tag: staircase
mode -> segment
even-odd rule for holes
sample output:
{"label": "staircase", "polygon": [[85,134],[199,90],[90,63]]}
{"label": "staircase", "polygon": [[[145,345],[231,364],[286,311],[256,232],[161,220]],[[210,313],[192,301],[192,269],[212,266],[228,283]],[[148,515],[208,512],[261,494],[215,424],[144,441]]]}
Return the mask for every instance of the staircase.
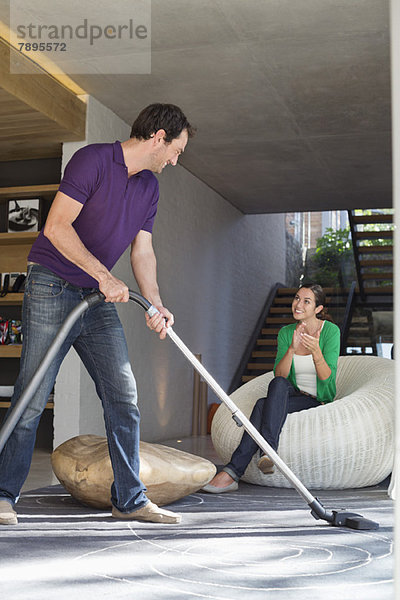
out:
{"label": "staircase", "polygon": [[[349,220],[353,245],[353,251],[358,283],[357,300],[352,323],[347,340],[347,353],[351,353],[350,348],[355,347],[359,348],[358,353],[377,354],[377,343],[380,337],[377,323],[379,319],[383,320],[382,314],[388,316],[393,310],[393,215],[391,210],[380,209],[372,212],[372,214],[364,214],[371,211],[352,210],[348,211]],[[393,330],[390,335],[387,330],[383,336],[385,342],[393,342]]]}
{"label": "staircase", "polygon": [[393,214],[375,212],[370,215],[358,214],[362,211],[350,210],[348,212],[359,291],[361,302],[372,302],[372,297],[380,296],[381,303],[393,305]]}
{"label": "staircase", "polygon": [[355,308],[348,334],[344,344],[344,349],[341,353],[346,355],[356,353],[366,355],[377,355],[377,350],[375,337],[373,333],[373,326],[372,311],[361,306]]}

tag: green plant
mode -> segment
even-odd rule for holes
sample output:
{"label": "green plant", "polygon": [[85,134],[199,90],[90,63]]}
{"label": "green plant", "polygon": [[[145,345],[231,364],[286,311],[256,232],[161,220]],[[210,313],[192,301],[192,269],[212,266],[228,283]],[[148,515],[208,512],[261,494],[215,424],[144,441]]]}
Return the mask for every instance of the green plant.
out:
{"label": "green plant", "polygon": [[314,261],[317,270],[315,274],[315,279],[320,285],[334,287],[343,285],[341,273],[344,263],[353,260],[352,246],[349,228],[335,230],[332,228],[328,228],[323,236],[317,239]]}

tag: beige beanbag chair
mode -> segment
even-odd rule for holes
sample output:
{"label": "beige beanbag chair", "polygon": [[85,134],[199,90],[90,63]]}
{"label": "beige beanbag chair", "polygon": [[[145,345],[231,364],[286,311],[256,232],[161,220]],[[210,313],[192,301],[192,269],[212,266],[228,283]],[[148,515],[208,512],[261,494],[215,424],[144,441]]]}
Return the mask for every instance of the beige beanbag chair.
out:
{"label": "beige beanbag chair", "polygon": [[[375,485],[387,477],[392,471],[394,455],[394,361],[372,356],[348,356],[339,358],[337,376],[337,396],[333,403],[288,415],[281,434],[278,453],[306,487],[313,489],[334,489],[355,488]],[[223,463],[227,463],[240,441],[243,430],[235,424],[228,409],[222,404],[214,416],[211,432],[213,444]],[[230,397],[248,418],[257,399],[266,395],[268,386],[274,374],[270,372],[254,379],[237,389]],[[245,482],[275,487],[291,487],[290,483],[276,469],[274,474],[264,475],[257,467],[257,458],[253,457],[243,477]]]}
{"label": "beige beanbag chair", "polygon": [[[110,491],[113,480],[113,476],[106,438],[93,435],[81,435],[68,440],[55,449],[52,455],[52,464],[53,470],[60,482],[71,495],[84,504],[101,509],[111,507]],[[162,445],[140,442],[140,477],[147,488],[146,494],[149,499],[159,505],[168,504],[187,495],[197,491],[212,479],[217,469],[210,461],[191,454]]]}

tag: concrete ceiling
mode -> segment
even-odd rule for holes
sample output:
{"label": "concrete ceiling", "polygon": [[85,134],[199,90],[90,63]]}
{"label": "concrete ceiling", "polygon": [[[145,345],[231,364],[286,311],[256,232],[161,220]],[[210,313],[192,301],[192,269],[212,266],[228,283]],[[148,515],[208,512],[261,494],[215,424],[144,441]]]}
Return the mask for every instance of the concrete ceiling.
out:
{"label": "concrete ceiling", "polygon": [[153,102],[172,102],[181,106],[198,131],[181,160],[181,164],[243,212],[248,214],[275,212],[391,206],[391,156],[389,14],[388,2],[382,0],[152,0],[152,66],[150,75],[70,75],[78,84],[130,124],[141,107]]}

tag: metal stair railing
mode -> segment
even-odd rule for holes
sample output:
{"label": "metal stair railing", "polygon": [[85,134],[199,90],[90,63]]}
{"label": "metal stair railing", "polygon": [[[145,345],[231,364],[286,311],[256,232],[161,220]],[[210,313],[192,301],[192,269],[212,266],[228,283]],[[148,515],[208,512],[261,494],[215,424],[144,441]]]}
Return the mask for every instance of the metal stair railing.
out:
{"label": "metal stair railing", "polygon": [[346,350],[347,340],[351,324],[353,313],[355,300],[356,282],[357,281],[353,281],[350,287],[349,292],[347,299],[344,316],[342,322],[340,326],[340,341],[341,339],[340,348],[340,355],[346,355]]}
{"label": "metal stair railing", "polygon": [[242,383],[242,377],[251,358],[252,353],[256,344],[256,342],[265,323],[265,321],[276,296],[278,292],[279,288],[285,288],[286,286],[281,283],[276,283],[270,291],[267,298],[264,306],[258,319],[252,334],[247,344],[239,364],[232,379],[228,393],[230,394],[238,388]]}
{"label": "metal stair railing", "polygon": [[357,276],[359,290],[360,296],[363,301],[365,300],[365,293],[363,279],[361,271],[360,258],[358,250],[358,242],[356,232],[356,225],[354,221],[354,216],[352,210],[348,210],[348,215],[350,227],[352,242],[354,258]]}

